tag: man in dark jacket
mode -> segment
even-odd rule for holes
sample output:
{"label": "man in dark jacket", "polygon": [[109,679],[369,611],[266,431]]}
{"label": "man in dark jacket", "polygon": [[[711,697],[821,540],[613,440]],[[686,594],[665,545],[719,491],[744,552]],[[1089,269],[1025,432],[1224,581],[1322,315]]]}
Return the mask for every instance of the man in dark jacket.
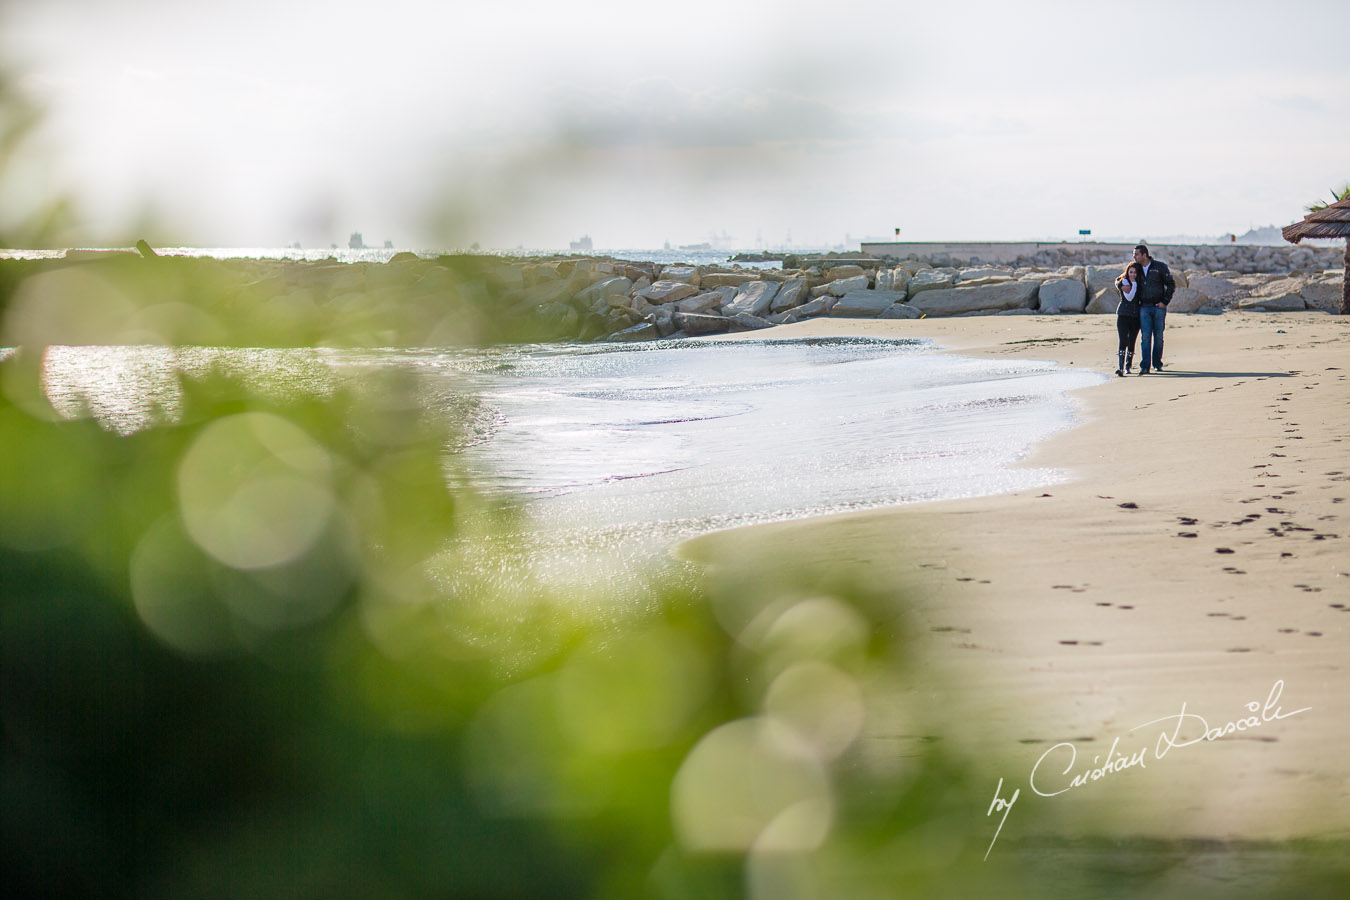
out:
{"label": "man in dark jacket", "polygon": [[1166,308],[1175,291],[1175,282],[1166,264],[1152,258],[1146,245],[1140,243],[1134,250],[1134,260],[1139,266],[1142,273],[1136,295],[1140,312],[1141,357],[1140,375],[1148,374],[1152,370],[1161,372]]}

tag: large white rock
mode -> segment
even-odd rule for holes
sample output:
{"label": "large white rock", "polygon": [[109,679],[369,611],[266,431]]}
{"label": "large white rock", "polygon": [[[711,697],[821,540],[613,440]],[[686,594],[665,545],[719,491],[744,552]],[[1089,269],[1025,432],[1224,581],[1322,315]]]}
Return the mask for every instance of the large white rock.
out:
{"label": "large white rock", "polygon": [[741,313],[747,313],[758,318],[769,311],[772,301],[781,286],[781,282],[765,281],[752,281],[741,286],[734,300],[722,307],[723,315],[733,317]]}
{"label": "large white rock", "polygon": [[730,316],[729,332],[740,332],[773,327],[775,323],[764,318],[743,312]]}
{"label": "large white rock", "polygon": [[[676,307],[679,312],[692,313],[704,313],[722,306],[726,299],[722,291],[708,291],[678,300]],[[730,288],[731,292],[734,292],[735,288]]]}
{"label": "large white rock", "polygon": [[865,290],[854,290],[843,295],[829,310],[830,317],[874,317],[906,298],[904,292]]}
{"label": "large white rock", "polygon": [[1084,312],[1086,301],[1086,289],[1083,281],[1075,278],[1060,278],[1044,281],[1039,288],[1039,311],[1044,314],[1079,313]]}
{"label": "large white rock", "polygon": [[723,316],[687,313],[677,313],[674,318],[677,325],[690,335],[700,335],[726,332],[730,325],[730,319]]}
{"label": "large white rock", "polygon": [[697,294],[700,289],[691,283],[664,279],[663,278],[642,291],[640,295],[650,302],[657,305],[663,303],[677,301]]}
{"label": "large white rock", "polygon": [[836,297],[841,297],[852,291],[867,289],[869,283],[866,274],[854,276],[830,281],[827,286],[827,292]]}
{"label": "large white rock", "polygon": [[1309,309],[1317,309],[1329,311],[1334,313],[1339,311],[1343,290],[1344,280],[1343,276],[1321,276],[1307,282],[1303,287],[1302,294]]}
{"label": "large white rock", "polygon": [[1306,308],[1306,303],[1301,293],[1295,292],[1284,292],[1246,298],[1239,301],[1238,308],[1249,311],[1267,311],[1271,312],[1300,311]]}
{"label": "large white rock", "polygon": [[664,307],[660,306],[654,306],[642,297],[638,296],[630,299],[626,297],[611,298],[607,298],[607,302],[615,306],[627,305],[628,308],[645,317]]}
{"label": "large white rock", "polygon": [[783,282],[773,298],[770,308],[772,312],[782,312],[799,306],[808,299],[807,281],[803,278],[793,278]]}
{"label": "large white rock", "polygon": [[1084,271],[1084,279],[1090,294],[1096,297],[1103,288],[1112,287],[1125,268],[1124,264],[1117,266],[1085,266]]}
{"label": "large white rock", "polygon": [[1095,291],[1093,298],[1086,306],[1085,312],[1092,314],[1114,314],[1119,306],[1120,294],[1112,284]]}
{"label": "large white rock", "polygon": [[1193,313],[1212,302],[1210,297],[1191,287],[1178,287],[1168,305],[1168,311],[1174,313]]}
{"label": "large white rock", "polygon": [[989,266],[976,266],[960,269],[957,274],[956,284],[980,281],[981,279],[993,277],[1012,279],[1012,270],[1008,268]]}
{"label": "large white rock", "polygon": [[859,275],[865,275],[865,271],[861,266],[854,264],[844,264],[828,268],[825,272],[825,276],[829,281],[833,281],[855,277]]}
{"label": "large white rock", "polygon": [[912,298],[920,292],[950,288],[955,284],[956,273],[949,270],[935,269],[925,269],[917,272],[910,279],[907,286],[908,296]]}
{"label": "large white rock", "polygon": [[701,286],[701,277],[700,270],[694,266],[664,266],[660,272],[660,280],[686,283],[697,287]]}
{"label": "large white rock", "polygon": [[1258,287],[1252,296],[1239,301],[1239,308],[1246,310],[1281,311],[1295,311],[1307,308],[1302,292],[1307,283],[1306,279],[1299,277],[1284,277],[1268,281]]}
{"label": "large white rock", "polygon": [[1259,292],[1273,283],[1290,280],[1290,276],[1284,275],[1263,273],[1240,275],[1230,279],[1233,283],[1254,293]]}
{"label": "large white rock", "polygon": [[992,267],[975,267],[961,270],[957,275],[955,282],[955,286],[970,287],[1000,283],[1013,280],[1012,269]]}
{"label": "large white rock", "polygon": [[1212,274],[1192,271],[1187,273],[1187,286],[1212,299],[1217,299],[1243,290],[1242,286],[1232,281]]}
{"label": "large white rock", "polygon": [[633,282],[625,276],[617,276],[602,280],[580,291],[577,296],[589,304],[598,299],[607,299],[615,297],[627,297],[633,286]]}
{"label": "large white rock", "polygon": [[1031,309],[1037,295],[1038,282],[1017,280],[993,285],[965,288],[939,288],[926,290],[910,298],[909,304],[930,316],[949,316],[967,313],[990,312],[1021,308]]}
{"label": "large white rock", "polygon": [[828,303],[826,297],[821,296],[813,299],[791,310],[792,314],[799,319],[823,315],[828,311]]}
{"label": "large white rock", "polygon": [[923,313],[915,307],[901,302],[897,302],[879,314],[878,318],[883,319],[916,319],[922,317]]}
{"label": "large white rock", "polygon": [[875,287],[879,290],[888,290],[905,291],[910,278],[910,271],[902,267],[878,270],[875,281]]}
{"label": "large white rock", "polygon": [[735,288],[752,281],[759,280],[761,276],[757,273],[745,272],[718,272],[714,273],[703,273],[700,277],[700,286],[707,289],[729,286]]}

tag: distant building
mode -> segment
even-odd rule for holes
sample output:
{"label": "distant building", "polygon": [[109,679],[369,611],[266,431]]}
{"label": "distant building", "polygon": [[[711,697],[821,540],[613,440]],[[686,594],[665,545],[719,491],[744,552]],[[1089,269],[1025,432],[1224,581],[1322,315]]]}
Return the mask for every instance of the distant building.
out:
{"label": "distant building", "polygon": [[350,235],[349,242],[349,249],[359,250],[362,249],[366,249],[361,233],[355,232]]}
{"label": "distant building", "polygon": [[570,242],[569,246],[571,250],[589,252],[593,250],[593,243],[590,235],[583,235],[580,239]]}

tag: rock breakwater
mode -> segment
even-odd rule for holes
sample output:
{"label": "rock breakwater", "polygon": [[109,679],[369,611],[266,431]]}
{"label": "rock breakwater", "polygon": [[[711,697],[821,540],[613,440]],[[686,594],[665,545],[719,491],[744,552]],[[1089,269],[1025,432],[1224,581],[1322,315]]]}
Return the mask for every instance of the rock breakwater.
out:
{"label": "rock breakwater", "polygon": [[[794,259],[795,267],[772,269],[657,264],[596,257],[511,258],[463,255],[428,258],[401,252],[386,263],[158,257],[121,253],[84,253],[63,259],[0,260],[0,346],[142,343],[250,346],[446,346],[518,341],[636,341],[757,330],[814,317],[918,318],[939,316],[1113,313],[1118,299],[1113,283],[1124,265],[1122,260],[1082,265],[942,265],[943,260],[845,259]],[[1307,268],[1286,268],[1304,248],[1263,256],[1259,252],[1286,248],[1241,248],[1281,264],[1265,272],[1189,266],[1185,256],[1156,255],[1170,265],[1179,287],[1169,309],[1182,313],[1218,313],[1232,309],[1267,311],[1338,310],[1343,281],[1338,258],[1323,260],[1316,250]]]}

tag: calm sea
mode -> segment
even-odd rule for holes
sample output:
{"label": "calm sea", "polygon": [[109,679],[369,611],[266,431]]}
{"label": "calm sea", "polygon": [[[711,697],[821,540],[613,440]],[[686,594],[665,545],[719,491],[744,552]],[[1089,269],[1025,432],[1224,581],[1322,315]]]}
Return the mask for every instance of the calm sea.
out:
{"label": "calm sea", "polygon": [[[906,503],[991,494],[1049,484],[1065,476],[1058,470],[1016,465],[1032,445],[1074,422],[1074,405],[1066,392],[1104,379],[1037,361],[974,359],[943,353],[928,341],[853,339],[771,339],[514,346],[480,350],[247,350],[147,347],[53,347],[45,359],[45,387],[57,408],[71,415],[92,414],[111,429],[130,433],[178,409],[176,374],[221,365],[266,390],[318,392],[377,367],[405,367],[422,374],[433,397],[476,397],[479,409],[477,439],[453,451],[446,469],[454,478],[518,503],[524,512],[520,534],[506,535],[513,579],[614,584],[661,559],[676,541],[715,529]],[[501,567],[501,546],[482,564]]]}

